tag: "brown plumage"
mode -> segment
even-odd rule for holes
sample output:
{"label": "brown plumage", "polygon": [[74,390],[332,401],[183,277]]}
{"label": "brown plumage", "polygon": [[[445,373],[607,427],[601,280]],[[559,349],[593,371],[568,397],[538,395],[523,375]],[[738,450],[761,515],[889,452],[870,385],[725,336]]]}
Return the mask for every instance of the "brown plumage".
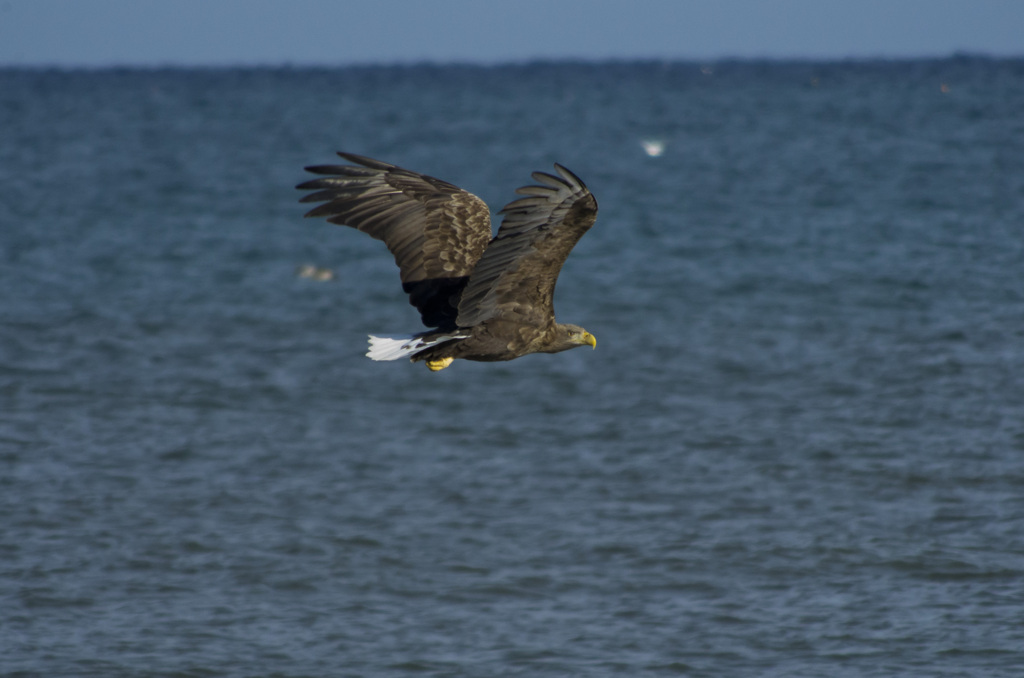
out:
{"label": "brown plumage", "polygon": [[326,217],[329,222],[356,228],[385,243],[399,267],[402,285],[429,330],[408,338],[371,337],[370,357],[381,361],[407,356],[414,362],[425,361],[432,371],[445,368],[456,358],[480,361],[503,361],[538,352],[553,353],[583,345],[597,346],[593,335],[577,326],[555,323],[553,297],[558,274],[574,245],[595,222],[598,204],[581,180],[568,170],[555,164],[556,175],[538,172],[531,175],[539,184],[517,189],[522,196],[500,210],[504,218],[496,236],[492,237],[489,209],[479,197],[441,180],[355,154],[337,153],[353,165],[308,166],[307,171],[326,176],[303,183],[296,188],[317,191],[303,197],[301,201],[323,203],[306,213],[307,217]]}

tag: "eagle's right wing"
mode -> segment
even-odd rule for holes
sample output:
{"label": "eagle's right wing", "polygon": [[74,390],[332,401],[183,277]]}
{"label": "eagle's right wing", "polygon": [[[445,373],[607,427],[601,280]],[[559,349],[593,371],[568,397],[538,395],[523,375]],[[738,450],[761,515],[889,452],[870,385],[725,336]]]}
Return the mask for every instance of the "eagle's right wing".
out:
{"label": "eagle's right wing", "polygon": [[340,152],[340,156],[356,165],[328,165],[307,167],[306,171],[327,176],[302,183],[296,188],[317,191],[301,198],[301,202],[323,202],[304,216],[326,217],[329,222],[356,228],[385,243],[399,267],[403,288],[410,296],[410,301],[420,311],[424,324],[430,327],[454,327],[457,311],[451,298],[460,291],[485,250],[492,235],[489,208],[478,197],[447,182],[366,157]]}

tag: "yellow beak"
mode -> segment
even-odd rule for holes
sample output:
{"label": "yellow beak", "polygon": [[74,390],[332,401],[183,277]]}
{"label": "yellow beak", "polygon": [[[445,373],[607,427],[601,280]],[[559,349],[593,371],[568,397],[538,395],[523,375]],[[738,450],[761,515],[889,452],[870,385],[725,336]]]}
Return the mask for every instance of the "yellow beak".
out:
{"label": "yellow beak", "polygon": [[588,345],[592,346],[592,349],[596,349],[596,338],[590,332],[585,332],[583,336],[583,342]]}

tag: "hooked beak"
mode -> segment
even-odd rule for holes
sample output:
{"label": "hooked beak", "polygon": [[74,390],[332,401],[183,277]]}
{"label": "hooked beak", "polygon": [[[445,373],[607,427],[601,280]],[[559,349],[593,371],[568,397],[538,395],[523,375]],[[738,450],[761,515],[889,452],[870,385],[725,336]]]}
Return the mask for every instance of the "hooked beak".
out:
{"label": "hooked beak", "polygon": [[596,349],[596,338],[590,332],[585,332],[583,336],[583,342],[588,345],[592,346],[592,349]]}

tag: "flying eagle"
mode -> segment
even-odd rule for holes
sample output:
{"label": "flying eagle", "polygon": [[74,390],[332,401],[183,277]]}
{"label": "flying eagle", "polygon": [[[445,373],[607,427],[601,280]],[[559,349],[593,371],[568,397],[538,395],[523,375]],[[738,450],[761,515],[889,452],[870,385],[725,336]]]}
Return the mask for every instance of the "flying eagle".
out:
{"label": "flying eagle", "polygon": [[324,203],[307,212],[306,217],[325,217],[331,223],[353,227],[385,243],[399,267],[402,286],[429,330],[411,336],[371,337],[368,358],[387,361],[409,356],[412,362],[424,361],[432,372],[446,368],[455,358],[478,361],[506,361],[531,353],[554,353],[585,345],[596,347],[596,338],[580,326],[554,322],[553,295],[558,275],[573,246],[595,222],[598,204],[583,182],[570,171],[556,163],[556,175],[536,171],[531,177],[540,184],[517,189],[523,196],[502,208],[503,222],[493,238],[488,207],[480,198],[445,181],[362,156],[341,152],[337,154],[353,165],[327,165],[306,167],[306,171],[325,176],[299,184],[297,189],[316,190],[300,201]]}

